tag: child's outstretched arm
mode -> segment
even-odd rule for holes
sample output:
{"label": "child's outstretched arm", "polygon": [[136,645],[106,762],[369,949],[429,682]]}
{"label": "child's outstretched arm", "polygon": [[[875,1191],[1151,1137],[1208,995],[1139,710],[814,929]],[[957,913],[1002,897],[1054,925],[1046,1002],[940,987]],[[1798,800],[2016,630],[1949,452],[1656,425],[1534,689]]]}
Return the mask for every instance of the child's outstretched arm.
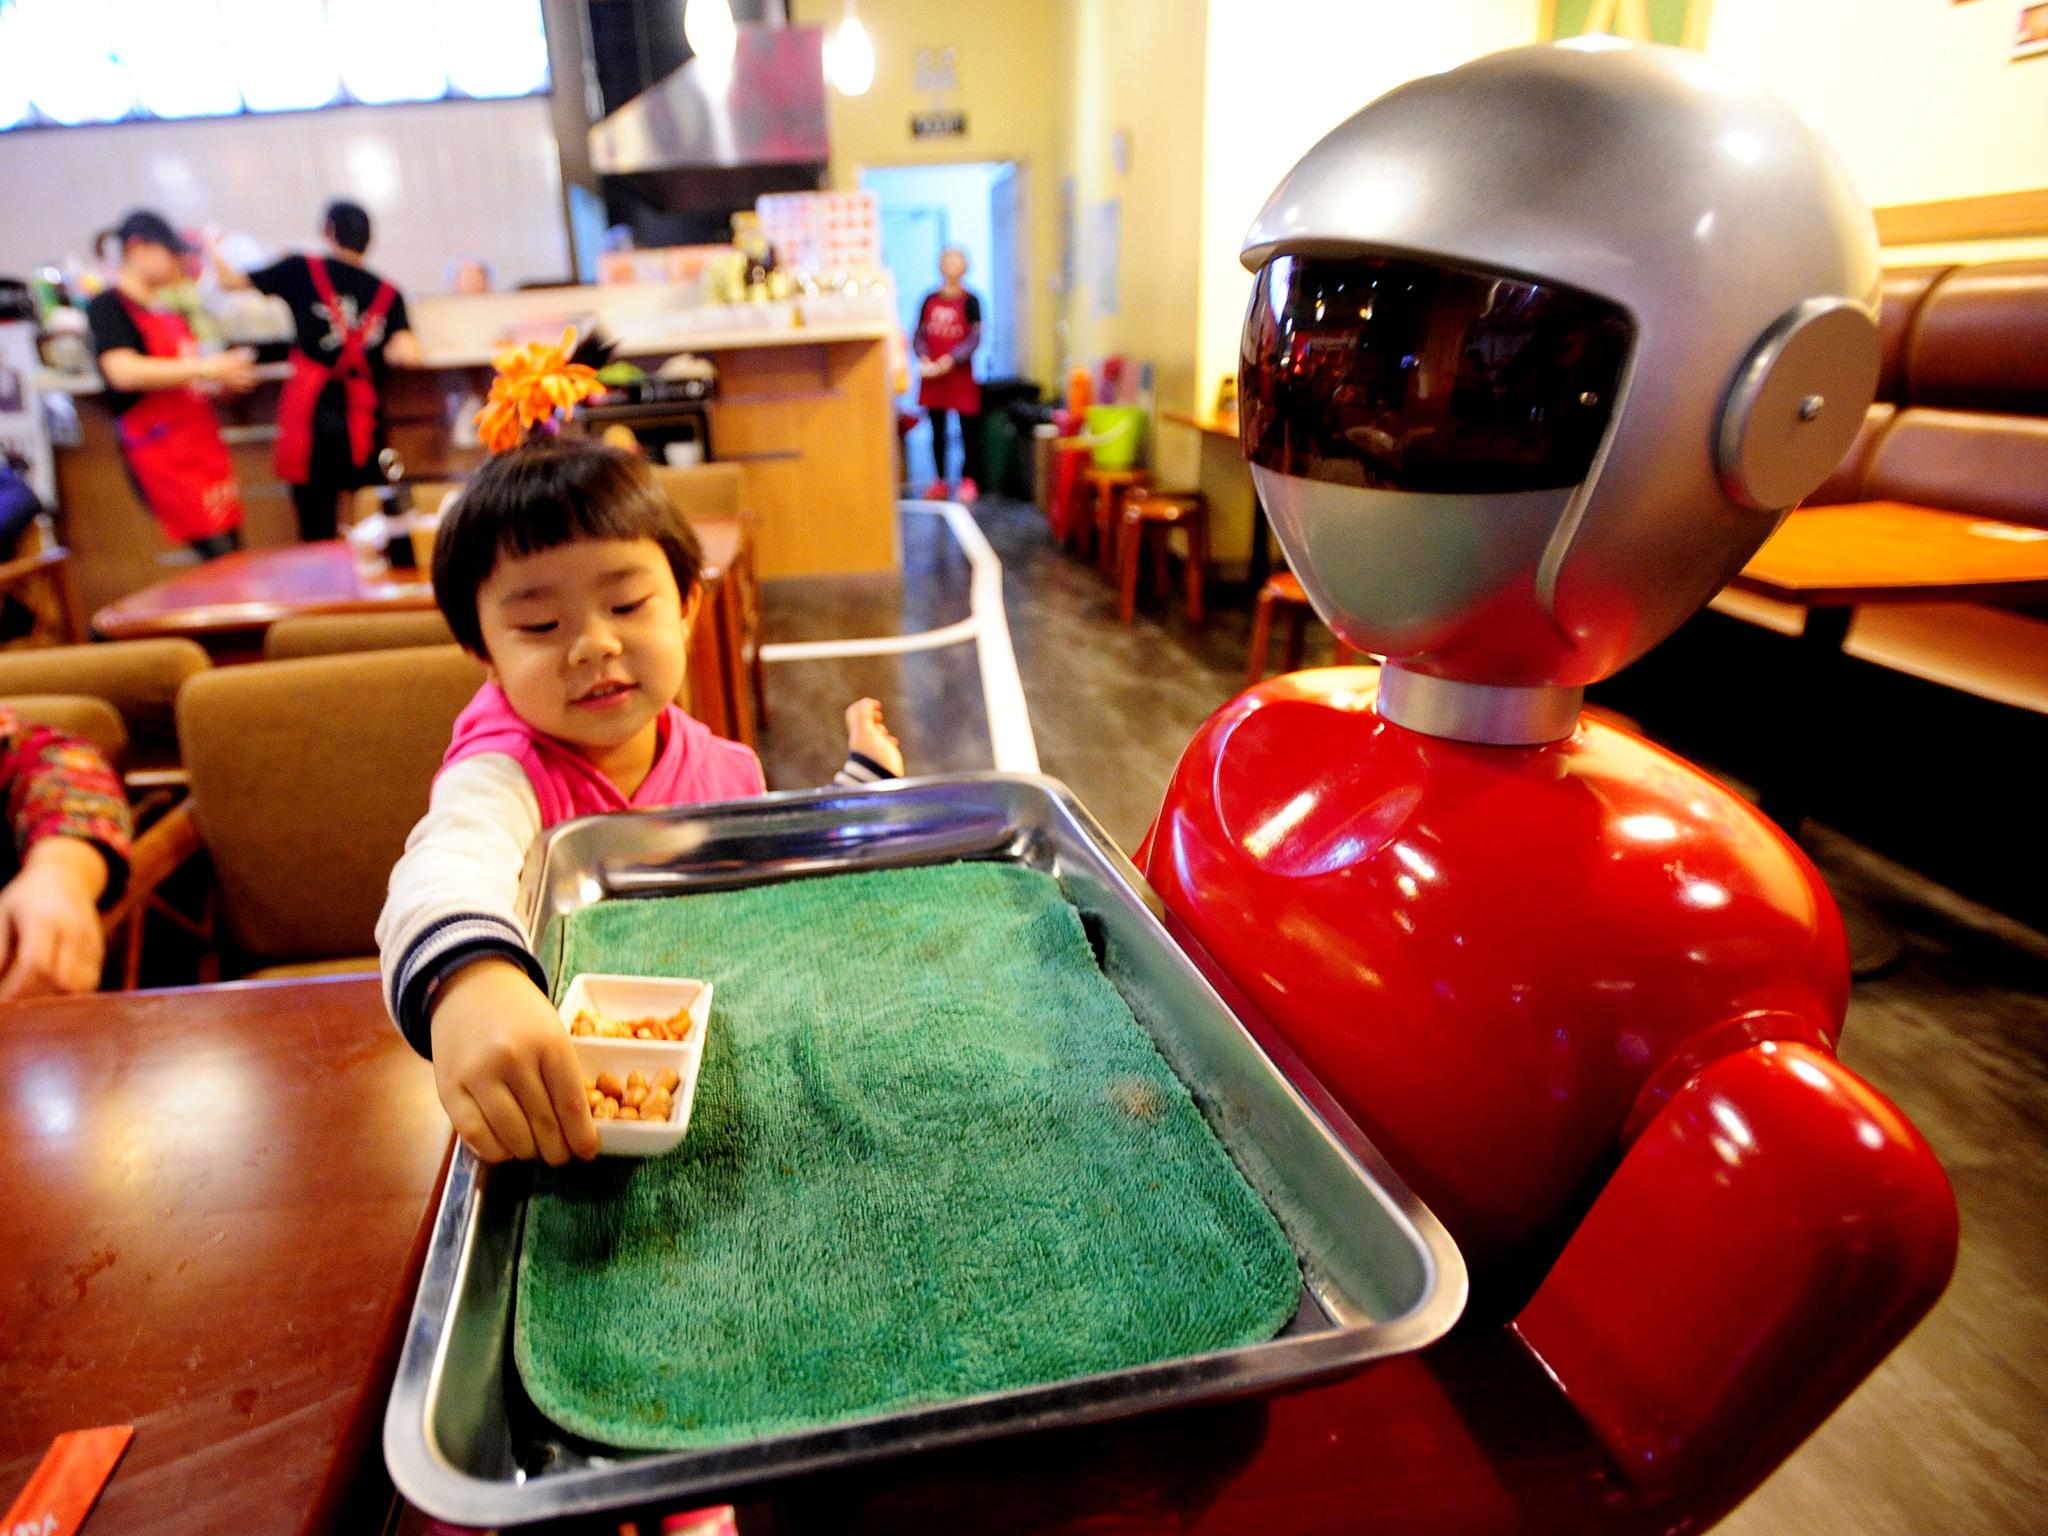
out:
{"label": "child's outstretched arm", "polygon": [[543,989],[545,980],[516,915],[519,869],[540,824],[538,804],[523,769],[510,757],[487,753],[458,761],[437,778],[427,816],[416,826],[394,872],[377,931],[388,1006],[409,1042],[435,1064],[437,1091],[459,1134],[485,1160],[539,1156],[552,1163],[596,1155],[597,1143],[572,1045]]}

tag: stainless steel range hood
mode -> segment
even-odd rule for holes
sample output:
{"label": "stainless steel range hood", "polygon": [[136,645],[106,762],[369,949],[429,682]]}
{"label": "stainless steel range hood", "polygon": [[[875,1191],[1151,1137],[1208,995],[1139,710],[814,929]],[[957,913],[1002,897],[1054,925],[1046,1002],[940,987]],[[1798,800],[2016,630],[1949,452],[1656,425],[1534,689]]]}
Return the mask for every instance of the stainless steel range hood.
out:
{"label": "stainless steel range hood", "polygon": [[592,126],[589,131],[591,167],[601,175],[626,178],[652,205],[677,212],[742,207],[764,192],[817,189],[823,182],[828,149],[822,27],[740,24],[730,70],[711,70],[694,58]]}

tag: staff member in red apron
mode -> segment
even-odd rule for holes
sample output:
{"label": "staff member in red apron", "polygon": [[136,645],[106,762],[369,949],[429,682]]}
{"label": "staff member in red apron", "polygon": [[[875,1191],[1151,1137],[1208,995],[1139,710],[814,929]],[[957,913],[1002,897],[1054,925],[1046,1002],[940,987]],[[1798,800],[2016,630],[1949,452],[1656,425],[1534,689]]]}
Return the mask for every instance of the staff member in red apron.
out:
{"label": "staff member in red apron", "polygon": [[963,465],[957,495],[964,504],[976,500],[981,469],[980,390],[972,369],[972,356],[980,341],[981,311],[978,299],[961,285],[968,265],[964,251],[951,246],[940,255],[941,286],[923,298],[914,343],[922,378],[919,401],[929,412],[936,479],[927,492],[928,499],[947,499],[948,413],[959,415],[963,449]]}
{"label": "staff member in red apron", "polygon": [[126,216],[115,232],[121,244],[121,265],[113,286],[93,299],[87,311],[110,411],[115,416],[124,459],[140,495],[168,538],[188,544],[206,560],[240,548],[242,505],[232,466],[207,391],[245,391],[255,384],[254,353],[243,347],[204,357],[183,316],[154,306],[160,292],[184,277],[183,258],[191,249],[161,215],[141,209]]}
{"label": "staff member in red apron", "polygon": [[336,201],[328,206],[323,223],[324,255],[293,255],[244,275],[226,262],[216,245],[214,263],[223,287],[251,287],[284,300],[292,312],[296,335],[290,374],[279,397],[275,469],[291,490],[302,540],[335,538],[340,495],[382,479],[375,460],[384,438],[380,394],[389,365],[418,366],[420,356],[401,293],[362,263],[372,235],[369,214],[354,202]]}

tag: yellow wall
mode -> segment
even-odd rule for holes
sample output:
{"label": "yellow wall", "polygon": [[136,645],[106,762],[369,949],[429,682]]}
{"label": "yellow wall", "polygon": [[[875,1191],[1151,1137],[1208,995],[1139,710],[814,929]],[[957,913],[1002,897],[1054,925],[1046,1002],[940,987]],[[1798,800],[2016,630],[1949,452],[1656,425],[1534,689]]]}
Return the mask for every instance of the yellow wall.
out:
{"label": "yellow wall", "polygon": [[[2048,188],[2048,58],[2008,59],[2017,6],[2006,3],[1953,4],[1922,0],[1712,0],[1706,52],[1790,101],[1841,154],[1863,195],[1875,208]],[[2008,259],[2048,254],[2048,232],[2038,238],[1887,250],[1887,263]]]}
{"label": "yellow wall", "polygon": [[[1203,119],[1204,0],[1065,0],[1061,33],[1066,87],[1060,113],[1059,164],[1075,181],[1074,285],[1061,301],[1065,361],[1090,364],[1112,353],[1154,368],[1155,399],[1163,406],[1182,405],[1195,393]],[[1100,313],[1098,210],[1112,199],[1119,207],[1120,238],[1116,243],[1117,305],[1114,313]],[[1196,479],[1195,448],[1187,434],[1170,432],[1157,438],[1154,466],[1162,484],[1189,485]],[[1125,150],[1120,171],[1115,150],[1120,140]]]}
{"label": "yellow wall", "polygon": [[[1044,281],[1055,265],[1054,199],[1058,174],[1053,162],[1059,6],[1054,0],[1007,3],[1002,0],[860,0],[859,13],[876,47],[876,77],[869,92],[851,99],[829,89],[830,178],[834,188],[856,188],[866,166],[1009,160],[1023,164],[1027,181],[1034,274],[1032,312],[1020,328],[1028,353],[1022,360],[1031,376],[1050,382],[1056,365],[1054,307]],[[915,88],[914,61],[919,48],[950,48],[956,52],[959,89],[936,98]],[[911,138],[911,117],[936,106],[965,112],[967,131],[961,138],[922,141]],[[835,28],[843,13],[842,0],[790,0],[792,21]],[[914,287],[927,281],[924,273],[898,276]]]}
{"label": "yellow wall", "polygon": [[1873,206],[1926,202],[2048,187],[2048,59],[2009,60],[2017,5],[1989,0],[1963,5],[1924,0],[1714,0],[1708,23],[1707,53],[1788,99],[1844,157],[1859,188]]}

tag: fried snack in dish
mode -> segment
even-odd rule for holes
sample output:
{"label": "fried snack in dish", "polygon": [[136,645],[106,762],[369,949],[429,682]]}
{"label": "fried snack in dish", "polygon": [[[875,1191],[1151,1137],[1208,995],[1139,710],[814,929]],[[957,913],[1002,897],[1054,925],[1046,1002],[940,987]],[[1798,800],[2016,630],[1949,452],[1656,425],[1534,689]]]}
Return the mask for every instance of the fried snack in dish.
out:
{"label": "fried snack in dish", "polygon": [[680,1042],[687,1039],[693,1022],[687,1008],[665,1018],[646,1018],[628,1021],[613,1020],[591,1009],[578,1010],[570,1025],[570,1033],[575,1036]]}
{"label": "fried snack in dish", "polygon": [[664,1068],[652,1077],[637,1069],[630,1071],[622,1083],[611,1071],[584,1080],[586,1098],[594,1119],[663,1122],[670,1118],[673,1107],[672,1095],[680,1083],[680,1075],[674,1068]]}

